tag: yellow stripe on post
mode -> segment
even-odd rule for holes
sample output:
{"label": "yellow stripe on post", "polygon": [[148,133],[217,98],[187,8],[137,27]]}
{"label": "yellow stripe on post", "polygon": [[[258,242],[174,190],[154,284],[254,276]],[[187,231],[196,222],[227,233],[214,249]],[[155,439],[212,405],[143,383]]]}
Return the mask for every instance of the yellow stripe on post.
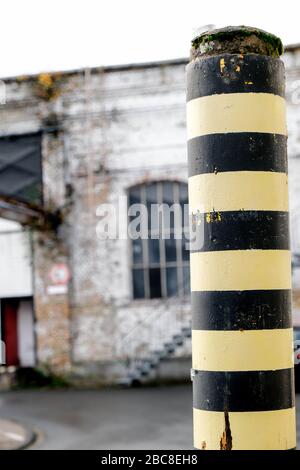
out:
{"label": "yellow stripe on post", "polygon": [[[295,427],[296,427],[295,408],[270,411],[248,412],[228,412],[228,418],[232,440],[231,445],[232,450],[286,450],[295,448],[296,444]],[[194,446],[199,449],[214,450],[220,450],[224,444],[225,426],[224,412],[217,412],[205,411],[194,409]]]}
{"label": "yellow stripe on post", "polygon": [[238,171],[234,172],[212,173],[196,175],[189,178],[189,209],[191,213],[199,212],[226,211],[248,210],[281,211],[288,211],[288,179],[286,173],[247,171]]}
{"label": "yellow stripe on post", "polygon": [[197,98],[192,100],[187,103],[187,129],[188,139],[209,134],[243,132],[255,132],[287,135],[285,116],[285,100],[280,96],[267,93],[253,93],[238,93],[218,94]]}
{"label": "yellow stripe on post", "polygon": [[232,291],[255,290],[291,289],[291,255],[289,250],[238,250],[233,251],[197,252],[190,254],[191,272],[191,291]]}
{"label": "yellow stripe on post", "polygon": [[293,367],[293,328],[286,329],[251,330],[219,331],[212,331],[192,330],[192,367],[197,370],[214,371],[247,371],[288,369]]}

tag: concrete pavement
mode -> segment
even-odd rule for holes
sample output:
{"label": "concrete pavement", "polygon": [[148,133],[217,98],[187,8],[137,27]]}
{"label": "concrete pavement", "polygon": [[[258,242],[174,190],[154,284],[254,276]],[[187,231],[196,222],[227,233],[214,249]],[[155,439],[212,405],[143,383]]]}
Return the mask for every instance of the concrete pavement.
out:
{"label": "concrete pavement", "polygon": [[[56,390],[42,391],[17,391],[0,393],[0,419],[10,419],[15,420],[37,431],[39,436],[37,440],[30,448],[35,449],[192,449],[192,406],[191,385],[184,385],[130,389],[110,389],[95,391]],[[297,414],[298,444],[300,448],[300,395],[297,395],[298,412]]]}

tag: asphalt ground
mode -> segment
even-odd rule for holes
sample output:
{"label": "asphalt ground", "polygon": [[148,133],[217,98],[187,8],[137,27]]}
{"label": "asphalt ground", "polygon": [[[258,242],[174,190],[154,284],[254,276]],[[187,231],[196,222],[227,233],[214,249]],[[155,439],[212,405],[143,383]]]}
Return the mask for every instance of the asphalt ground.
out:
{"label": "asphalt ground", "polygon": [[[56,390],[12,391],[0,393],[0,419],[15,423],[21,423],[25,431],[34,431],[37,437],[34,443],[29,444],[29,449],[96,449],[192,449],[192,391],[191,384],[184,385],[153,387],[144,387],[132,389],[109,389],[85,391],[73,390]],[[297,398],[298,410],[297,417],[298,439],[298,447],[300,447],[300,394]],[[27,432],[27,438],[31,436]]]}

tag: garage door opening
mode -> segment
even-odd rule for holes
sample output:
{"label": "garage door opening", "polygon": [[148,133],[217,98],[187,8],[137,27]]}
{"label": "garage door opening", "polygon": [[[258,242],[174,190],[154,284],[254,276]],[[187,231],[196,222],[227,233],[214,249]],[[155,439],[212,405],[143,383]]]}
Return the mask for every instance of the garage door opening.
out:
{"label": "garage door opening", "polygon": [[32,298],[16,299],[1,299],[0,303],[1,309],[1,339],[5,346],[5,366],[28,367],[34,367],[36,362],[35,351],[34,323],[33,304]]}

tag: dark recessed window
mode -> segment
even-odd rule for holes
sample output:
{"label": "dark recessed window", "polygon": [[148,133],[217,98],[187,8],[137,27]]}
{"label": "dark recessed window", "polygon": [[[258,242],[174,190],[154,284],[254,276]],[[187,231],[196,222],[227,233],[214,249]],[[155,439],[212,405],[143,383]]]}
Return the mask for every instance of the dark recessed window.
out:
{"label": "dark recessed window", "polygon": [[42,176],[41,153],[41,133],[10,136],[0,138],[0,195],[8,197],[18,201],[32,204],[41,205],[43,201],[42,194]]}
{"label": "dark recessed window", "polygon": [[[148,238],[131,240],[131,253],[133,297],[137,299],[147,298],[149,299],[188,295],[190,290],[189,267],[189,253],[186,249],[187,240],[184,236],[188,219],[186,216],[188,199],[187,184],[167,181],[168,182],[156,182],[132,187],[129,191],[129,205],[142,203],[148,210],[148,226],[146,230]],[[166,208],[171,208],[175,202],[181,209],[181,216],[180,220],[175,215],[174,210],[168,211],[168,216],[162,216],[162,206],[152,206],[164,204]],[[129,222],[133,221],[134,217],[130,215]],[[174,235],[180,233],[180,237]]]}

